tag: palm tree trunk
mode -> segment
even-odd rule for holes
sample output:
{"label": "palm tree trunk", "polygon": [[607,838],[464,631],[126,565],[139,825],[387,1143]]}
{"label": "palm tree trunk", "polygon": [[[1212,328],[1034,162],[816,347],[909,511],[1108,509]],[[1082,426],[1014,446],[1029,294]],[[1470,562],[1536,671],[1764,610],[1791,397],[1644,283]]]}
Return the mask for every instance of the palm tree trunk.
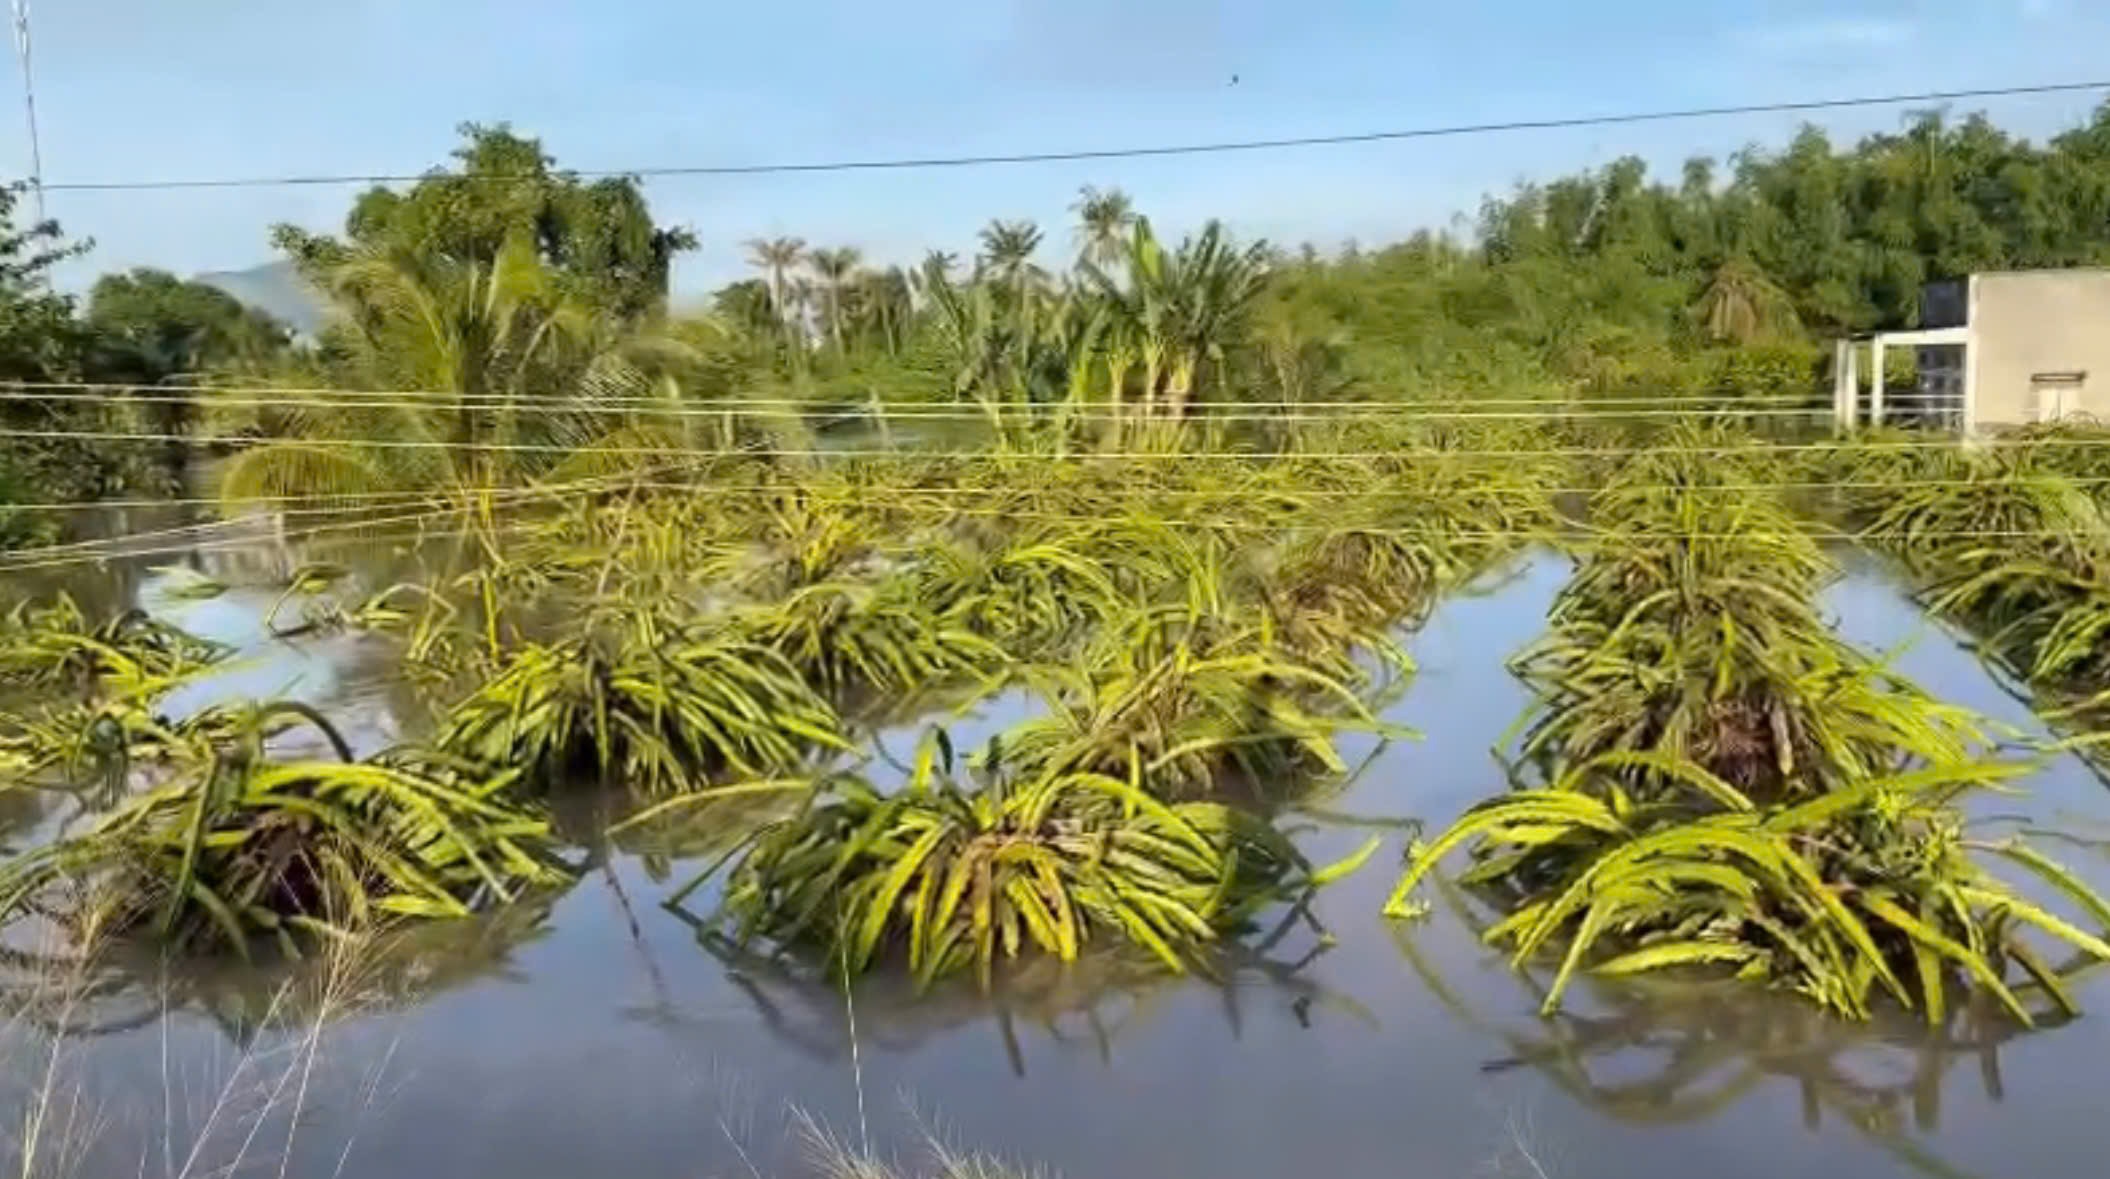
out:
{"label": "palm tree trunk", "polygon": [[1159,351],[1155,348],[1149,348],[1146,352],[1144,363],[1144,380],[1142,394],[1141,417],[1146,420],[1153,418],[1157,415],[1161,364]]}
{"label": "palm tree trunk", "polygon": [[1177,357],[1168,375],[1165,406],[1166,416],[1175,421],[1184,420],[1198,365],[1198,358],[1189,353]]}
{"label": "palm tree trunk", "polygon": [[1128,409],[1125,397],[1126,375],[1131,367],[1131,360],[1125,355],[1109,355],[1107,362],[1109,385],[1109,412],[1105,443],[1109,449],[1117,448],[1127,433],[1125,419]]}

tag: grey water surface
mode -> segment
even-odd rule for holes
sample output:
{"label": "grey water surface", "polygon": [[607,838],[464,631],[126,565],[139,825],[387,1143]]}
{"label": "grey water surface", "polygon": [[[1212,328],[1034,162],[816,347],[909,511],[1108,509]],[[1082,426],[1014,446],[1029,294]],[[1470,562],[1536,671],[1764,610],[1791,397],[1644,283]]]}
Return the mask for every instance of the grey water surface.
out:
{"label": "grey water surface", "polygon": [[[1650,998],[1585,988],[1579,1014],[1539,1019],[1534,984],[1476,942],[1470,905],[1434,889],[1427,920],[1398,926],[1379,916],[1409,836],[1405,819],[1436,829],[1504,785],[1491,752],[1527,702],[1504,661],[1539,633],[1569,564],[1541,554],[1484,588],[1446,600],[1410,644],[1420,670],[1386,716],[1421,733],[1413,742],[1347,741],[1351,762],[1374,756],[1347,792],[1283,819],[1316,861],[1340,856],[1379,833],[1382,852],[1314,903],[1325,938],[1304,922],[1227,960],[1219,978],[1166,978],[1121,961],[1025,972],[988,997],[964,986],[918,997],[900,982],[875,978],[851,994],[708,944],[660,903],[697,863],[658,863],[595,838],[591,817],[569,820],[589,869],[546,913],[448,931],[404,999],[334,1025],[323,1065],[305,1080],[298,1119],[274,1119],[247,1145],[245,1173],[396,1179],[408,1176],[635,1179],[801,1173],[796,1109],[845,1139],[913,1159],[924,1134],[1079,1178],[1542,1175],[1558,1179],[1773,1179],[1783,1175],[2058,1177],[2102,1174],[2110,1140],[2101,1087],[2110,1059],[2110,988],[2097,977],[2079,988],[2089,1014],[2060,1026],[1932,1033],[1902,1014],[1866,1027],[1827,1020],[1790,1001],[1721,991]],[[184,1174],[185,1153],[219,1106],[264,1102],[285,1033],[251,1033],[260,1002],[239,977],[185,977],[176,988],[71,1040],[105,1120],[92,1152],[102,1173]],[[349,720],[369,746],[406,730],[384,645],[349,633],[286,644],[258,625],[278,592],[237,588],[211,601],[169,601],[150,575],[129,590],[132,601],[245,653],[211,692],[296,695]],[[2039,737],[2044,727],[1876,565],[1855,563],[1826,599],[1844,633],[1949,701]],[[1978,812],[1996,828],[2037,826],[2067,837],[2047,847],[2093,879],[2110,882],[2099,832],[2110,833],[2110,795],[2084,762],[2068,756]],[[1025,698],[1007,694],[953,725],[963,747],[1026,715]],[[243,1135],[218,1131],[192,1175],[232,1156]],[[886,734],[892,757],[910,756],[914,728]]]}

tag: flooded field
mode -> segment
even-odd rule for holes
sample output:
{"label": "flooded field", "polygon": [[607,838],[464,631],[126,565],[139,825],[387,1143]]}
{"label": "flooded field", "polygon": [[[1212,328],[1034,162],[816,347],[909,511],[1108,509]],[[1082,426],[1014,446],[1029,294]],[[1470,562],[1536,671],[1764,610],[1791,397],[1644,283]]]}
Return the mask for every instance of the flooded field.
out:
{"label": "flooded field", "polygon": [[[1402,926],[1378,915],[1416,825],[1437,830],[1504,783],[1492,753],[1527,702],[1504,660],[1539,633],[1570,563],[1544,553],[1443,602],[1408,644],[1420,671],[1385,714],[1419,740],[1342,739],[1359,773],[1348,789],[1280,819],[1315,861],[1332,861],[1379,833],[1383,848],[1362,871],[1320,892],[1309,916],[1276,913],[1209,977],[1172,978],[1118,956],[1015,970],[986,997],[965,979],[923,994],[881,971],[851,990],[740,951],[658,903],[706,861],[604,837],[616,803],[567,799],[558,819],[585,871],[563,894],[472,922],[433,924],[312,1012],[269,971],[139,964],[135,984],[17,1021],[18,1050],[38,1053],[57,1024],[72,1117],[93,1128],[82,1173],[212,1174],[239,1157],[245,1173],[651,1178],[799,1172],[803,1117],[848,1141],[914,1159],[928,1136],[1079,1177],[1360,1175],[1770,1178],[1784,1174],[2050,1177],[2099,1173],[2103,1134],[2091,1120],[2110,1027],[2099,1014],[2029,1030],[1966,1012],[1938,1036],[1902,1011],[1859,1026],[1747,990],[1586,987],[1556,1019],[1536,1015],[1544,978],[1516,974],[1475,936],[1490,916],[1453,891],[1433,889],[1430,919]],[[273,639],[263,624],[280,591],[235,586],[214,598],[187,598],[171,575],[103,572],[78,592],[122,599],[244,654],[187,693],[298,698],[328,710],[363,749],[386,744],[424,724],[381,638]],[[2025,740],[2045,730],[1955,637],[1930,623],[1880,565],[1856,559],[1825,599],[1842,633],[1950,702],[1984,712]],[[2068,755],[1974,816],[1991,829],[2027,828],[2092,881],[2110,880],[2110,797],[2086,762]],[[1021,696],[986,700],[952,727],[963,746],[1021,718]],[[2097,977],[2077,987],[2084,1009],[2110,1012],[2110,990]],[[17,1068],[11,1098],[35,1108],[40,1074]],[[909,758],[918,725],[883,735],[887,758]],[[302,1051],[311,1013],[330,1017],[311,1057]],[[64,822],[53,806],[15,826]]]}

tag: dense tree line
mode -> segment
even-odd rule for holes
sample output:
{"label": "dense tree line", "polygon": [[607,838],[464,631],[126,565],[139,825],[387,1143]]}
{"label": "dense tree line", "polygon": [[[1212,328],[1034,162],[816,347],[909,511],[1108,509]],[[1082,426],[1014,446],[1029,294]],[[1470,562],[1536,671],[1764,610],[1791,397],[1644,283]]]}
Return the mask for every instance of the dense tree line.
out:
{"label": "dense tree line", "polygon": [[[2110,263],[2110,103],[2082,125],[2041,145],[2010,135],[1981,116],[1914,115],[1898,130],[1843,147],[1812,127],[1779,150],[1750,149],[1658,180],[1636,158],[1489,198],[1469,232],[1424,232],[1378,249],[1288,250],[1238,241],[1216,222],[1168,241],[1117,190],[1083,190],[1066,227],[993,220],[968,259],[934,251],[915,266],[869,265],[855,247],[781,238],[748,242],[754,276],[719,289],[703,307],[669,306],[669,273],[695,235],[657,222],[632,179],[581,180],[510,128],[468,125],[455,160],[404,189],[375,188],[356,199],[338,236],[279,226],[272,239],[335,313],[317,339],[301,340],[214,289],[148,270],[103,278],[83,303],[51,290],[49,268],[76,252],[52,223],[17,229],[16,193],[0,196],[0,380],[419,391],[401,403],[257,405],[212,394],[124,403],[13,396],[9,423],[60,431],[123,416],[148,433],[265,438],[227,471],[235,497],[368,486],[468,486],[552,471],[590,440],[622,439],[664,447],[766,443],[874,405],[953,402],[976,407],[979,436],[1002,445],[1064,449],[1183,434],[1211,403],[1561,396],[1815,392],[1831,333],[1916,322],[1924,282],[1986,269]],[[178,442],[148,455],[65,439],[10,447],[1,475],[18,499],[85,496],[179,478],[193,449]],[[654,411],[734,397],[809,405],[810,413],[702,419]],[[446,444],[413,455],[360,445],[377,438],[430,438]]]}
{"label": "dense tree line", "polygon": [[1988,269],[2100,265],[2110,260],[2110,104],[2084,125],[2040,146],[2010,135],[1979,115],[1954,123],[1935,113],[1915,116],[1900,133],[1875,135],[1843,150],[1818,129],[1806,129],[1782,151],[1746,150],[1728,161],[1691,160],[1675,182],[1652,180],[1633,158],[1487,201],[1469,239],[1426,233],[1384,249],[1327,260],[1307,259],[1288,268],[1281,284],[1294,298],[1314,303],[1353,340],[1356,377],[1376,395],[1424,390],[1466,393],[1521,385],[1642,392],[1784,380],[1820,362],[1811,342],[1840,332],[1916,325],[1924,283]]}

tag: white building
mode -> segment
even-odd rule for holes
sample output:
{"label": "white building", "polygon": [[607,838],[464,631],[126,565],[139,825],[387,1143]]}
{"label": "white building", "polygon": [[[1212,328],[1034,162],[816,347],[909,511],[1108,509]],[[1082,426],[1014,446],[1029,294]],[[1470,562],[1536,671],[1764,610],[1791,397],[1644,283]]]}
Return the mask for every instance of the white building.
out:
{"label": "white building", "polygon": [[[1884,332],[1838,341],[1833,413],[1842,428],[1861,424],[1919,424],[1968,434],[2083,416],[2110,420],[2110,268],[1982,273],[1963,280],[1929,284],[1923,295],[1922,328],[1910,331]],[[1917,389],[1886,389],[1882,363],[1891,349],[1914,348],[1920,374]]]}

